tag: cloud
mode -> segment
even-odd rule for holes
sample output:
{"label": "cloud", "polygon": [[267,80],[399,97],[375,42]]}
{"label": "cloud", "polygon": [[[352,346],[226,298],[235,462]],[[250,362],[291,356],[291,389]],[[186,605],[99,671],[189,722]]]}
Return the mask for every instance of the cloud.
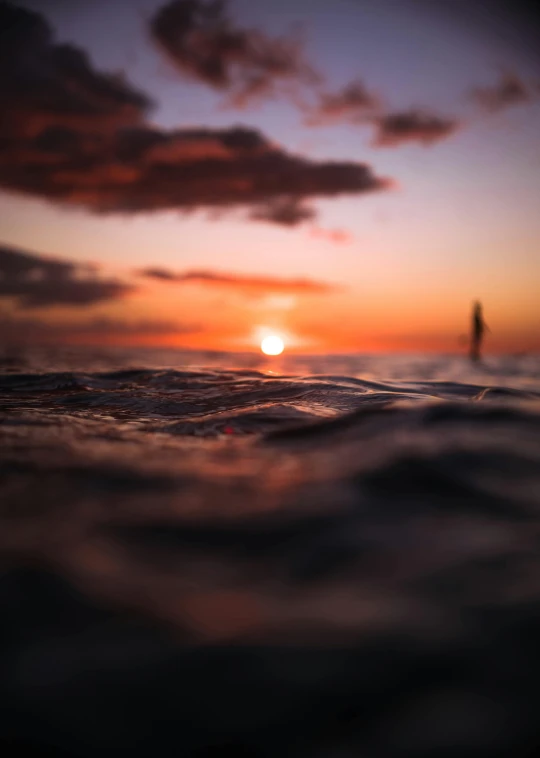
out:
{"label": "cloud", "polygon": [[511,73],[505,73],[500,78],[498,82],[491,86],[473,88],[469,93],[469,97],[480,107],[489,112],[497,112],[515,106],[530,102],[533,98],[533,94],[531,90],[520,77]]}
{"label": "cloud", "polygon": [[292,278],[292,279],[260,275],[243,275],[221,272],[198,270],[177,273],[167,269],[150,267],[137,272],[140,276],[180,284],[194,283],[203,286],[227,288],[251,294],[285,293],[298,294],[329,294],[339,289],[336,285],[304,278]]}
{"label": "cloud", "polygon": [[94,343],[110,342],[115,343],[130,342],[166,336],[197,333],[203,331],[200,326],[192,324],[184,324],[163,320],[140,320],[132,321],[103,317],[94,318],[79,322],[63,322],[21,317],[0,317],[0,339],[9,343],[71,343],[75,342]]}
{"label": "cloud", "polygon": [[456,119],[439,116],[422,109],[412,109],[407,111],[386,113],[375,120],[376,132],[373,144],[377,147],[395,147],[407,142],[418,142],[427,146],[433,144],[449,137],[456,132],[460,125]]}
{"label": "cloud", "polygon": [[[104,213],[137,213],[168,210],[188,211],[244,211],[251,219],[291,226],[313,219],[315,212],[308,204],[315,199],[350,194],[354,195],[387,189],[392,182],[376,176],[369,165],[356,162],[317,161],[291,154],[254,129],[236,126],[228,129],[191,129],[163,130],[152,126],[143,119],[151,101],[120,77],[95,71],[87,57],[77,47],[55,44],[49,26],[39,14],[0,2],[0,96],[3,102],[0,123],[0,187],[62,204]],[[187,3],[194,11],[200,4]]]}
{"label": "cloud", "polygon": [[[267,141],[258,131],[247,129],[158,131],[147,126],[131,130],[118,130],[106,141],[74,132],[51,133],[50,128],[37,139],[16,144],[14,151],[0,151],[0,184],[9,189],[98,212],[118,212],[131,213],[166,210],[247,210],[250,218],[290,226],[312,219],[316,213],[305,205],[308,200],[350,194],[360,194],[383,190],[392,186],[390,180],[376,176],[367,164],[352,162],[315,161],[291,154]],[[62,138],[66,148],[61,150],[55,140]]]}
{"label": "cloud", "polygon": [[89,306],[100,302],[117,299],[132,291],[132,287],[119,281],[111,279],[101,279],[90,273],[88,268],[66,261],[50,259],[5,246],[0,246],[0,297],[14,298],[23,308],[39,308],[49,306]]}
{"label": "cloud", "polygon": [[136,89],[121,75],[97,72],[86,54],[74,45],[55,43],[49,25],[40,14],[6,2],[0,2],[0,96],[2,103],[2,134],[35,136],[48,126],[109,128],[142,120],[152,101],[148,97]]}
{"label": "cloud", "polygon": [[353,235],[346,230],[340,229],[327,229],[317,226],[313,226],[310,231],[311,236],[318,239],[323,239],[338,244],[350,244],[353,239]]}
{"label": "cloud", "polygon": [[[289,38],[270,38],[261,30],[240,28],[227,15],[227,0],[172,0],[156,12],[150,23],[152,36],[181,73],[215,89],[228,93],[231,104],[241,108],[256,99],[277,93],[277,84],[287,82],[311,88],[320,85],[322,78],[313,67],[304,62],[299,41]],[[305,114],[305,125],[320,126],[338,123],[367,124],[375,128],[374,147],[393,147],[410,141],[431,145],[453,134],[458,128],[457,120],[435,115],[420,109],[384,113],[380,98],[370,91],[360,79],[355,79],[335,93],[319,92],[319,102],[314,106],[307,105],[296,91],[293,98]],[[295,198],[290,201],[282,190],[276,200],[266,201],[263,208],[251,212],[251,219],[291,225],[314,219],[314,211]]]}
{"label": "cloud", "polygon": [[228,94],[231,103],[238,107],[243,107],[252,102],[276,93],[277,85],[283,83],[315,83],[319,76],[303,59],[300,41],[294,37],[280,37],[272,38],[258,29],[246,29],[234,24],[227,14],[227,3],[223,0],[173,0],[158,10],[151,20],[150,26],[152,37],[182,74]]}
{"label": "cloud", "polygon": [[368,90],[361,80],[354,80],[348,84],[341,90],[335,93],[322,93],[316,107],[310,109],[306,108],[307,116],[305,122],[307,126],[320,126],[339,123],[365,124],[380,107],[380,99]]}
{"label": "cloud", "polygon": [[395,147],[408,142],[418,142],[425,145],[431,145],[448,137],[456,131],[460,125],[457,119],[436,115],[426,109],[414,108],[402,111],[388,110],[380,97],[369,91],[361,80],[355,79],[337,92],[321,94],[317,105],[312,107],[303,103],[301,106],[306,115],[305,124],[309,126],[323,126],[341,123],[371,127],[375,133],[372,145],[376,147]]}
{"label": "cloud", "polygon": [[285,226],[295,226],[304,222],[313,220],[317,215],[315,210],[293,196],[291,197],[282,197],[261,205],[253,210],[250,216],[253,220],[270,222]]}
{"label": "cloud", "polygon": [[180,275],[170,270],[157,267],[149,267],[135,272],[140,276],[163,281],[172,282],[178,281],[178,278]]}

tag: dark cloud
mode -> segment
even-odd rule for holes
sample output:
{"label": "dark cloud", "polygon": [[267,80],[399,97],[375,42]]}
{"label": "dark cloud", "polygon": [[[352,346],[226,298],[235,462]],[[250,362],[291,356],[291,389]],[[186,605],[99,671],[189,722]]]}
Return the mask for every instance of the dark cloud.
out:
{"label": "dark cloud", "polygon": [[387,110],[381,98],[368,90],[360,80],[354,80],[339,91],[321,95],[319,103],[314,107],[302,103],[302,108],[306,114],[305,124],[309,126],[322,126],[339,123],[344,123],[370,127],[375,130],[373,145],[377,147],[394,147],[409,142],[417,142],[427,146],[447,138],[457,130],[460,125],[457,119],[436,115],[426,109],[414,108],[402,111]]}
{"label": "dark cloud", "polygon": [[255,220],[260,221],[264,221],[285,226],[295,226],[304,222],[312,220],[316,217],[316,213],[314,209],[305,204],[293,197],[289,197],[285,196],[261,205],[253,210],[250,217]]}
{"label": "dark cloud", "polygon": [[420,109],[413,109],[407,111],[388,113],[379,117],[374,121],[376,132],[373,145],[377,147],[393,147],[409,142],[417,142],[427,146],[445,139],[455,133],[460,125],[456,119],[439,116]]}
{"label": "dark cloud", "polygon": [[306,126],[319,126],[343,122],[358,124],[365,124],[380,106],[379,98],[369,91],[360,79],[351,82],[341,90],[335,93],[322,93],[316,108],[306,108]]}
{"label": "dark cloud", "polygon": [[205,286],[227,288],[249,293],[260,293],[264,294],[277,293],[306,294],[324,294],[336,291],[336,286],[324,282],[303,278],[287,278],[259,275],[243,275],[224,272],[206,271],[200,271],[174,272],[168,269],[152,267],[138,271],[139,275],[154,279],[181,284],[193,283]]}
{"label": "dark cloud", "polygon": [[0,317],[0,340],[10,343],[75,343],[79,342],[94,343],[110,342],[115,343],[130,342],[134,340],[171,335],[193,334],[202,331],[201,327],[191,324],[184,324],[163,320],[143,320],[129,321],[115,318],[99,317],[77,322],[63,322],[21,317],[6,317]]}
{"label": "dark cloud", "polygon": [[515,74],[511,73],[506,73],[501,76],[498,82],[491,86],[479,87],[474,88],[470,91],[469,96],[477,105],[490,112],[497,112],[515,106],[530,102],[533,98],[533,92],[529,86],[519,77]]}
{"label": "dark cloud", "polygon": [[[227,13],[227,0],[173,0],[156,12],[151,22],[152,35],[182,73],[207,85],[227,93],[235,106],[241,107],[255,98],[276,93],[276,83],[287,81],[312,87],[321,83],[322,78],[302,60],[301,48],[295,40],[280,38],[272,39],[259,30],[244,29],[232,22]],[[374,146],[387,147],[414,141],[429,145],[446,138],[458,128],[458,121],[444,118],[419,109],[384,114],[380,98],[369,90],[361,80],[355,79],[336,93],[320,93],[317,105],[308,105],[296,91],[295,102],[304,111],[306,125],[319,126],[337,123],[370,124],[376,131]],[[276,201],[266,202],[262,209],[255,209],[251,217],[257,220],[293,225],[313,218],[314,212],[303,203],[296,200],[291,203],[280,194]]]}
{"label": "dark cloud", "polygon": [[49,25],[40,14],[5,2],[0,2],[0,99],[2,103],[2,136],[13,135],[35,137],[47,126],[109,128],[113,125],[131,124],[143,118],[151,103],[150,99],[136,89],[120,75],[97,72],[86,54],[74,45],[56,43]]}
{"label": "dark cloud", "polygon": [[14,298],[20,306],[27,308],[39,308],[49,306],[87,306],[101,302],[120,298],[132,290],[130,286],[116,280],[98,278],[87,269],[70,262],[50,259],[9,247],[0,246],[0,297]]}
{"label": "dark cloud", "polygon": [[[106,140],[73,132],[61,135],[49,133],[40,134],[40,140],[25,140],[0,153],[0,184],[6,188],[99,212],[140,212],[176,209],[180,211],[249,209],[251,218],[292,226],[314,217],[314,212],[305,205],[306,201],[345,194],[360,194],[386,189],[391,186],[390,180],[376,177],[368,165],[354,162],[317,162],[291,154],[269,142],[255,130],[242,129],[165,132],[141,127],[134,130],[118,130]],[[66,140],[66,148],[62,153],[54,143],[59,136]]]}
{"label": "dark cloud", "polygon": [[226,93],[237,107],[243,107],[249,102],[275,93],[277,85],[281,83],[313,83],[319,78],[314,70],[304,62],[299,40],[293,37],[271,38],[258,29],[245,29],[236,25],[227,15],[227,3],[223,0],[173,0],[157,11],[151,21],[151,32],[154,39],[181,73]]}
{"label": "dark cloud", "polygon": [[135,336],[140,335],[187,334],[197,333],[203,330],[199,325],[191,324],[181,324],[175,321],[151,319],[130,321],[106,317],[98,317],[76,325],[62,325],[63,333],[69,333],[99,335],[131,335]]}
{"label": "dark cloud", "polygon": [[156,267],[149,267],[135,272],[140,276],[163,281],[172,282],[179,281],[180,275],[168,269]]}
{"label": "dark cloud", "polygon": [[[390,187],[390,181],[375,176],[369,165],[353,162],[318,162],[290,154],[252,128],[159,130],[143,120],[150,101],[120,78],[96,72],[82,52],[73,47],[55,44],[49,27],[39,14],[0,2],[0,95],[3,109],[0,124],[0,187],[97,212],[144,212],[174,209],[185,212],[197,210],[244,210],[251,218],[291,226],[313,218],[314,212],[306,203],[317,198],[369,192]],[[223,12],[214,4],[212,13]]]}

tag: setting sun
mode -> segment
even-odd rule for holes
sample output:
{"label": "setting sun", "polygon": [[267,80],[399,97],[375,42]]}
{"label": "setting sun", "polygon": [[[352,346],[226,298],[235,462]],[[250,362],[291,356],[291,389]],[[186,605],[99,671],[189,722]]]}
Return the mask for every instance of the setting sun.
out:
{"label": "setting sun", "polygon": [[284,348],[284,344],[282,339],[274,334],[263,339],[261,343],[261,349],[264,354],[271,356],[275,356],[279,355],[283,352]]}

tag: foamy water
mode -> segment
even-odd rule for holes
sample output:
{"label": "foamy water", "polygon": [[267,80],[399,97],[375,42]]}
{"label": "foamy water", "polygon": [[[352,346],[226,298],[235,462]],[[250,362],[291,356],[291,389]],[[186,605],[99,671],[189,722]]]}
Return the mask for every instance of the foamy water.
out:
{"label": "foamy water", "polygon": [[114,755],[366,756],[527,755],[540,744],[536,699],[540,621],[540,357],[494,358],[475,366],[460,357],[286,357],[270,362],[256,356],[149,351],[30,351],[4,357],[0,379],[1,424],[0,503],[3,575],[0,579],[0,605],[5,622],[0,660],[0,737],[8,744],[75,756]]}

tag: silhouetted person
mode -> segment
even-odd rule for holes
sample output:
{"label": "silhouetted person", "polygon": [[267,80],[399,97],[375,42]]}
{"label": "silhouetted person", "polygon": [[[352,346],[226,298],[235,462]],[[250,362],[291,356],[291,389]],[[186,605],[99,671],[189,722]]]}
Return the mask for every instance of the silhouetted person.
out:
{"label": "silhouetted person", "polygon": [[476,301],[473,307],[472,322],[471,345],[470,356],[473,361],[478,361],[480,358],[482,342],[485,331],[489,329],[483,318],[482,310],[482,306],[480,302]]}

